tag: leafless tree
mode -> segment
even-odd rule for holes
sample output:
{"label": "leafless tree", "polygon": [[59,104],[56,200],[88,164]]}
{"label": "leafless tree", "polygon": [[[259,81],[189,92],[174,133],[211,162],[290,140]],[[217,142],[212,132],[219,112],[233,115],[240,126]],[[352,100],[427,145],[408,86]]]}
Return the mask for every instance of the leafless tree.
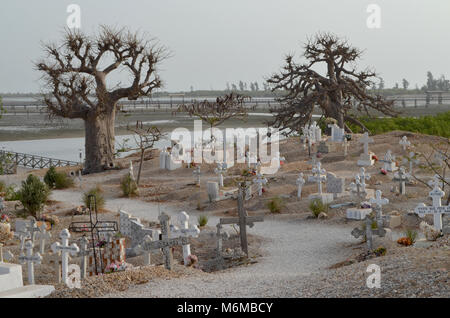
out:
{"label": "leafless tree", "polygon": [[201,101],[195,101],[194,103],[187,105],[182,105],[178,108],[178,112],[187,112],[192,117],[198,117],[209,125],[211,129],[211,141],[213,140],[212,131],[213,128],[221,124],[230,118],[234,118],[244,120],[247,118],[247,111],[244,104],[245,100],[250,100],[250,97],[232,93],[219,97],[213,103],[207,100]]}
{"label": "leafless tree", "polygon": [[[355,109],[370,116],[369,110],[374,109],[390,116],[394,116],[398,113],[393,108],[393,102],[386,100],[378,95],[370,95],[367,91],[373,84],[372,80],[377,78],[375,73],[371,70],[357,71],[355,64],[362,54],[360,50],[351,46],[345,41],[332,34],[326,33],[317,35],[305,45],[303,57],[307,60],[302,64],[295,63],[293,55],[289,55],[285,58],[286,63],[279,74],[273,74],[267,81],[273,91],[283,91],[287,93],[279,99],[283,107],[270,110],[276,115],[271,125],[282,130],[290,129],[294,133],[311,120],[315,105],[321,108],[323,116],[336,119],[339,127],[349,129],[345,121],[351,122],[367,130],[365,126],[357,119],[350,115],[350,110]],[[325,69],[326,73],[322,75],[318,70]]]}
{"label": "leafless tree", "polygon": [[[44,51],[48,54],[46,58],[35,63],[37,69],[43,73],[44,87],[44,99],[50,115],[72,119],[79,118],[85,122],[85,144],[86,162],[85,171],[89,173],[98,172],[114,165],[115,117],[119,100],[126,98],[130,100],[135,100],[142,96],[149,96],[153,90],[162,86],[161,80],[157,73],[157,67],[163,59],[168,56],[166,49],[158,45],[155,39],[147,40],[137,32],[133,33],[125,28],[117,29],[101,25],[99,34],[90,37],[76,30],[66,30],[62,44],[44,44]],[[107,82],[107,77],[115,71],[119,72],[125,70],[130,73],[130,84],[124,87],[116,86]]]}
{"label": "leafless tree", "polygon": [[136,145],[136,147],[126,149],[129,151],[133,150],[140,151],[140,161],[138,173],[136,182],[139,187],[142,168],[143,165],[145,152],[150,149],[153,149],[155,142],[161,139],[164,135],[158,128],[153,126],[145,128],[141,121],[137,121],[135,127],[127,126],[127,130],[133,133],[133,137]]}

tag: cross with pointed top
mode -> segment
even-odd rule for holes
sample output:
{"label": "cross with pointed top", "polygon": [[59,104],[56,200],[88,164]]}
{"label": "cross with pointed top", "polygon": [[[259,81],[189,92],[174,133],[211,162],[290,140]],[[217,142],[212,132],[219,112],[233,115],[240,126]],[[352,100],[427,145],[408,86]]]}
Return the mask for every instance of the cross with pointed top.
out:
{"label": "cross with pointed top", "polygon": [[314,175],[314,180],[317,182],[318,186],[318,193],[321,194],[322,194],[322,182],[326,180],[326,170],[322,168],[321,167],[321,162],[319,162],[315,165],[317,166],[313,168],[312,171],[315,176]]}
{"label": "cross with pointed top", "polygon": [[416,213],[421,217],[423,217],[427,214],[432,214],[434,218],[434,228],[439,231],[442,230],[442,214],[450,214],[450,206],[442,206],[441,198],[445,196],[445,192],[439,188],[439,181],[435,176],[434,182],[434,186],[433,190],[428,194],[432,199],[432,206],[427,206],[423,203],[418,205],[415,209],[415,213]]}
{"label": "cross with pointed top", "polygon": [[26,252],[24,255],[23,251],[19,257],[19,260],[22,265],[23,264],[27,263],[28,273],[28,283],[31,285],[35,284],[34,275],[34,263],[40,264],[42,260],[42,256],[38,253],[33,254],[33,242],[29,240],[25,243],[25,248]]}
{"label": "cross with pointed top", "polygon": [[410,141],[407,140],[407,136],[403,136],[399,142],[399,143],[402,147],[403,151],[406,151],[406,148],[410,146],[411,145]]}
{"label": "cross with pointed top", "polygon": [[69,244],[70,233],[67,229],[63,229],[60,233],[60,236],[62,244],[58,242],[53,243],[51,247],[53,252],[56,253],[61,254],[62,260],[62,282],[66,285],[68,280],[69,254],[75,256],[79,252],[79,248],[75,243]]}
{"label": "cross with pointed top", "polygon": [[381,190],[377,190],[375,193],[375,198],[371,198],[370,201],[371,204],[376,204],[377,220],[380,224],[380,220],[381,221],[383,216],[382,213],[382,206],[387,204],[389,203],[389,199],[385,198],[382,198],[382,194]]}
{"label": "cross with pointed top", "polygon": [[407,157],[402,160],[403,164],[408,164],[409,162],[409,174],[413,175],[413,165],[415,164],[419,164],[420,162],[421,161],[416,158],[416,154],[414,152],[410,152]]}

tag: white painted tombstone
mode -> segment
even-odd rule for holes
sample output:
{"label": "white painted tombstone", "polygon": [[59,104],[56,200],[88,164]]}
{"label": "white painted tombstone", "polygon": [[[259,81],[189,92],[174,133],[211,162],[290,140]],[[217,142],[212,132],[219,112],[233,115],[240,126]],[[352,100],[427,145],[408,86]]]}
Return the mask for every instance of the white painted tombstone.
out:
{"label": "white painted tombstone", "polygon": [[[186,212],[182,211],[177,216],[178,226],[172,226],[170,233],[170,238],[187,237],[198,237],[200,233],[200,230],[197,225],[193,224],[189,224],[189,216]],[[190,243],[182,245],[183,252],[183,256],[184,264],[187,265],[189,264],[189,257],[191,254]]]}
{"label": "white painted tombstone", "polygon": [[328,127],[331,128],[331,141],[334,142],[343,142],[344,136],[345,136],[345,132],[344,128],[341,128],[335,124],[329,124]]}
{"label": "white painted tombstone", "polygon": [[193,171],[193,175],[196,176],[196,185],[199,186],[200,186],[201,169],[199,165],[197,165]]}
{"label": "white painted tombstone", "polygon": [[36,239],[36,235],[42,230],[37,226],[37,222],[35,218],[33,217],[31,217],[27,226],[27,229],[30,234],[30,239],[33,244]]}
{"label": "white painted tombstone", "polygon": [[46,224],[43,222],[40,227],[40,231],[41,232],[37,233],[36,239],[39,241],[40,247],[40,252],[42,256],[45,252],[45,246],[47,241],[48,243],[51,238],[51,233],[46,231]]}
{"label": "white painted tombstone", "polygon": [[207,181],[207,192],[209,200],[212,202],[216,201],[219,197],[219,184],[216,182]]}
{"label": "white painted tombstone", "polygon": [[420,163],[420,159],[419,161],[416,157],[416,155],[414,152],[410,152],[407,157],[408,158],[404,158],[402,162],[404,164],[409,164],[409,172],[408,172],[412,177],[414,173],[414,165],[416,165]]}
{"label": "white painted tombstone", "polygon": [[361,167],[359,175],[360,179],[361,190],[363,193],[367,193],[366,186],[366,180],[370,180],[371,177],[370,174],[366,173],[365,168],[363,167]]}
{"label": "white painted tombstone", "polygon": [[252,181],[257,185],[258,192],[258,196],[262,196],[263,189],[263,185],[266,184],[267,184],[267,179],[263,177],[259,172],[257,175],[257,178]]}
{"label": "white painted tombstone", "polygon": [[387,150],[387,151],[384,157],[383,164],[383,169],[389,172],[393,172],[397,170],[398,169],[395,162],[395,155],[392,155],[392,154],[391,150]]}
{"label": "white painted tombstone", "polygon": [[29,240],[25,242],[25,253],[22,252],[20,256],[19,257],[19,262],[22,264],[27,264],[28,274],[28,282],[31,286],[35,284],[34,273],[34,265],[35,263],[40,264],[42,260],[42,256],[38,253],[33,254],[33,244],[34,243]]}
{"label": "white painted tombstone", "polygon": [[360,166],[371,166],[375,163],[370,152],[369,154],[369,143],[373,143],[374,141],[372,137],[371,139],[366,131],[364,134],[358,141],[363,144],[363,153],[361,154],[359,159],[357,163]]}
{"label": "white painted tombstone", "polygon": [[313,167],[312,171],[314,175],[312,179],[310,179],[317,183],[318,189],[318,193],[313,194],[309,195],[308,199],[311,201],[318,199],[322,201],[323,204],[328,204],[332,202],[333,200],[333,194],[331,193],[323,193],[322,184],[322,182],[326,181],[326,170],[321,167],[321,163],[319,161],[314,168]]}
{"label": "white painted tombstone", "polygon": [[400,167],[398,174],[395,175],[394,180],[396,179],[400,182],[399,187],[399,192],[401,195],[405,195],[406,193],[406,181],[408,181],[411,177],[411,176],[408,172],[407,174],[404,167]]}
{"label": "white painted tombstone", "polygon": [[58,242],[53,243],[51,247],[54,253],[60,253],[62,258],[62,282],[66,285],[68,281],[69,255],[75,256],[79,252],[79,248],[75,243],[69,244],[70,233],[67,229],[63,229],[60,234],[62,245]]}
{"label": "white painted tombstone", "polygon": [[87,267],[88,256],[91,254],[91,249],[89,246],[89,241],[86,236],[82,236],[79,241],[80,249],[77,257],[81,257],[80,276],[82,280],[86,277]]}
{"label": "white painted tombstone", "polygon": [[348,154],[348,141],[346,137],[345,136],[343,142],[344,156],[347,156]]}
{"label": "white painted tombstone", "polygon": [[30,239],[31,235],[29,231],[25,228],[17,228],[17,222],[16,224],[16,229],[14,232],[14,236],[20,240],[20,251],[23,251],[24,249],[24,244],[27,239]]}
{"label": "white painted tombstone", "polygon": [[376,217],[377,223],[379,228],[383,227],[383,221],[382,206],[388,204],[389,202],[390,201],[386,198],[382,198],[382,192],[378,189],[375,194],[375,198],[370,198],[370,203],[375,205]]}
{"label": "white painted tombstone", "polygon": [[345,178],[339,177],[337,177],[334,173],[328,172],[327,171],[326,183],[327,193],[331,193],[333,194],[333,198],[336,199],[341,196],[345,194]]}
{"label": "white painted tombstone", "polygon": [[297,198],[301,199],[302,188],[306,181],[305,180],[303,176],[303,173],[299,173],[299,175],[296,181],[297,187],[298,185],[297,194]]}
{"label": "white painted tombstone", "polygon": [[432,206],[427,206],[423,203],[418,205],[415,209],[415,213],[417,213],[420,217],[424,217],[425,215],[429,214],[433,215],[434,223],[434,228],[439,231],[443,230],[442,229],[442,215],[445,214],[447,215],[450,214],[450,205],[446,206],[442,206],[441,198],[445,196],[445,192],[439,188],[439,179],[435,177],[434,182],[434,186],[433,190],[428,194],[432,199]]}
{"label": "white painted tombstone", "polygon": [[160,169],[161,169],[165,170],[166,168],[166,157],[168,156],[168,152],[164,149],[165,150],[161,150],[159,157],[160,161]]}
{"label": "white painted tombstone", "polygon": [[217,163],[217,166],[214,171],[219,177],[219,187],[224,187],[223,178],[223,174],[226,173],[227,169],[227,165],[224,161],[223,163]]}
{"label": "white painted tombstone", "polygon": [[403,136],[399,142],[399,143],[402,147],[403,151],[406,151],[407,147],[409,147],[411,145],[410,141],[407,140],[407,136]]}

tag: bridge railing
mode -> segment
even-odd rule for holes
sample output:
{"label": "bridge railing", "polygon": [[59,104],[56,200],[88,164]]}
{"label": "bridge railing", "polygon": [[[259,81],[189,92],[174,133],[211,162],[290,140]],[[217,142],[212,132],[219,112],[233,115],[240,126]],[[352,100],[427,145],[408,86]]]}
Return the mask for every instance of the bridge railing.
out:
{"label": "bridge railing", "polygon": [[14,162],[17,166],[21,166],[31,168],[40,168],[40,169],[53,167],[59,167],[76,166],[80,164],[73,161],[46,157],[35,155],[14,152],[10,151],[0,150],[0,156],[7,156],[10,161]]}

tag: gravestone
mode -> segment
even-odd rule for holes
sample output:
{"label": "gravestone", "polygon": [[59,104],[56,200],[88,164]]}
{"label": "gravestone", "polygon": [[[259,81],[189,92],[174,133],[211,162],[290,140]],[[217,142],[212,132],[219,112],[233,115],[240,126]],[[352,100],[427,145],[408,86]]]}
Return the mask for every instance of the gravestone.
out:
{"label": "gravestone", "polygon": [[141,223],[140,219],[132,216],[128,213],[122,210],[119,211],[120,219],[120,233],[125,236],[130,238],[130,247],[129,252],[132,252],[133,248],[139,244],[144,238],[147,235],[154,239],[159,239],[160,231],[155,229],[147,228]]}
{"label": "gravestone", "polygon": [[341,128],[335,124],[329,124],[328,127],[331,128],[331,142],[343,142],[343,141],[345,134],[345,130],[342,128]]}
{"label": "gravestone", "polygon": [[219,197],[219,184],[216,182],[207,181],[207,192],[210,203],[211,202],[217,201]]}
{"label": "gravestone", "polygon": [[263,185],[266,184],[267,184],[267,179],[262,177],[262,175],[258,173],[257,176],[257,178],[252,181],[257,185],[258,192],[258,196],[262,196],[263,189]]}
{"label": "gravestone", "polygon": [[318,146],[317,150],[319,153],[328,154],[329,152],[329,148],[325,141],[321,141]]}
{"label": "gravestone", "polygon": [[319,161],[313,169],[312,168],[313,177],[308,179],[317,183],[318,188],[318,192],[310,195],[309,196],[308,198],[310,201],[319,200],[324,204],[328,204],[332,202],[333,200],[333,194],[331,193],[324,193],[322,187],[322,182],[326,181],[326,170],[321,167],[321,163]]}
{"label": "gravestone", "polygon": [[384,160],[380,160],[383,164],[383,169],[389,172],[393,172],[397,170],[398,169],[396,165],[395,158],[394,154],[393,156],[391,150],[388,150],[385,155],[384,158]]}
{"label": "gravestone", "polygon": [[399,172],[394,175],[394,179],[392,180],[396,180],[399,181],[399,194],[404,195],[406,194],[406,182],[411,179],[411,176],[408,172],[407,174],[404,167],[400,167]]}
{"label": "gravestone", "polygon": [[43,255],[45,252],[45,247],[47,241],[48,243],[51,238],[51,233],[49,232],[47,232],[46,228],[47,228],[45,223],[42,223],[40,227],[40,231],[37,235],[36,239],[39,241],[40,247],[40,253]]}
{"label": "gravestone", "polygon": [[363,136],[358,140],[358,142],[363,144],[363,152],[360,156],[358,163],[357,161],[358,166],[372,166],[375,162],[373,158],[372,160],[372,155],[369,151],[369,143],[373,143],[374,141],[372,138],[371,139],[366,131]]}
{"label": "gravestone", "polygon": [[345,195],[345,178],[339,177],[332,173],[328,172],[326,178],[326,184],[327,192],[333,194],[333,198],[335,199],[343,195]]}
{"label": "gravestone", "polygon": [[201,168],[198,164],[193,171],[193,175],[196,176],[196,185],[199,186],[200,186],[201,169]]}
{"label": "gravestone", "polygon": [[372,229],[372,225],[373,221],[368,215],[365,219],[365,230],[362,230],[358,228],[354,228],[351,233],[355,238],[359,238],[361,236],[365,234],[367,247],[370,253],[373,249],[373,235],[377,235],[383,238],[386,234],[386,230],[382,227],[377,227],[376,229]]}
{"label": "gravestone", "polygon": [[414,165],[416,165],[420,163],[420,160],[418,160],[416,155],[414,152],[410,152],[407,157],[403,159],[402,163],[405,164],[409,164],[409,175],[413,176],[414,174]]}
{"label": "gravestone", "polygon": [[63,229],[60,234],[62,245],[58,242],[53,243],[51,247],[53,252],[56,254],[61,255],[62,261],[61,265],[62,271],[61,275],[63,284],[67,284],[68,282],[69,256],[70,253],[73,257],[79,252],[79,248],[75,243],[69,244],[70,233],[67,229]]}
{"label": "gravestone", "polygon": [[[170,236],[171,238],[186,237],[191,237],[195,238],[199,236],[200,230],[196,224],[189,223],[189,216],[186,212],[182,211],[177,216],[178,226],[171,226]],[[183,250],[183,256],[184,264],[187,265],[189,264],[189,257],[191,254],[190,244],[186,244],[182,246]]]}
{"label": "gravestone", "polygon": [[227,169],[227,165],[224,161],[223,163],[217,163],[217,166],[214,171],[219,177],[219,187],[224,187],[223,178],[223,174],[226,173]]}
{"label": "gravestone", "polygon": [[388,204],[389,200],[386,198],[382,198],[382,193],[379,189],[376,192],[376,197],[370,199],[370,203],[374,205],[375,207],[376,215],[376,219],[378,227],[378,228],[382,228],[384,225],[384,221],[382,211],[382,206]]}
{"label": "gravestone", "polygon": [[22,264],[27,264],[28,274],[28,282],[31,286],[35,284],[34,275],[34,265],[35,263],[40,264],[42,260],[42,256],[38,253],[33,254],[33,248],[34,248],[33,244],[29,239],[25,244],[25,253],[22,252],[20,256],[19,257],[19,262]]}
{"label": "gravestone", "polygon": [[299,173],[299,177],[297,178],[296,183],[298,187],[297,192],[297,198],[300,199],[301,199],[302,188],[305,183],[305,179],[303,177],[303,173]]}
{"label": "gravestone", "polygon": [[407,140],[407,136],[403,136],[399,142],[399,143],[402,147],[403,151],[406,151],[407,147],[409,147],[411,145],[410,141]]}

